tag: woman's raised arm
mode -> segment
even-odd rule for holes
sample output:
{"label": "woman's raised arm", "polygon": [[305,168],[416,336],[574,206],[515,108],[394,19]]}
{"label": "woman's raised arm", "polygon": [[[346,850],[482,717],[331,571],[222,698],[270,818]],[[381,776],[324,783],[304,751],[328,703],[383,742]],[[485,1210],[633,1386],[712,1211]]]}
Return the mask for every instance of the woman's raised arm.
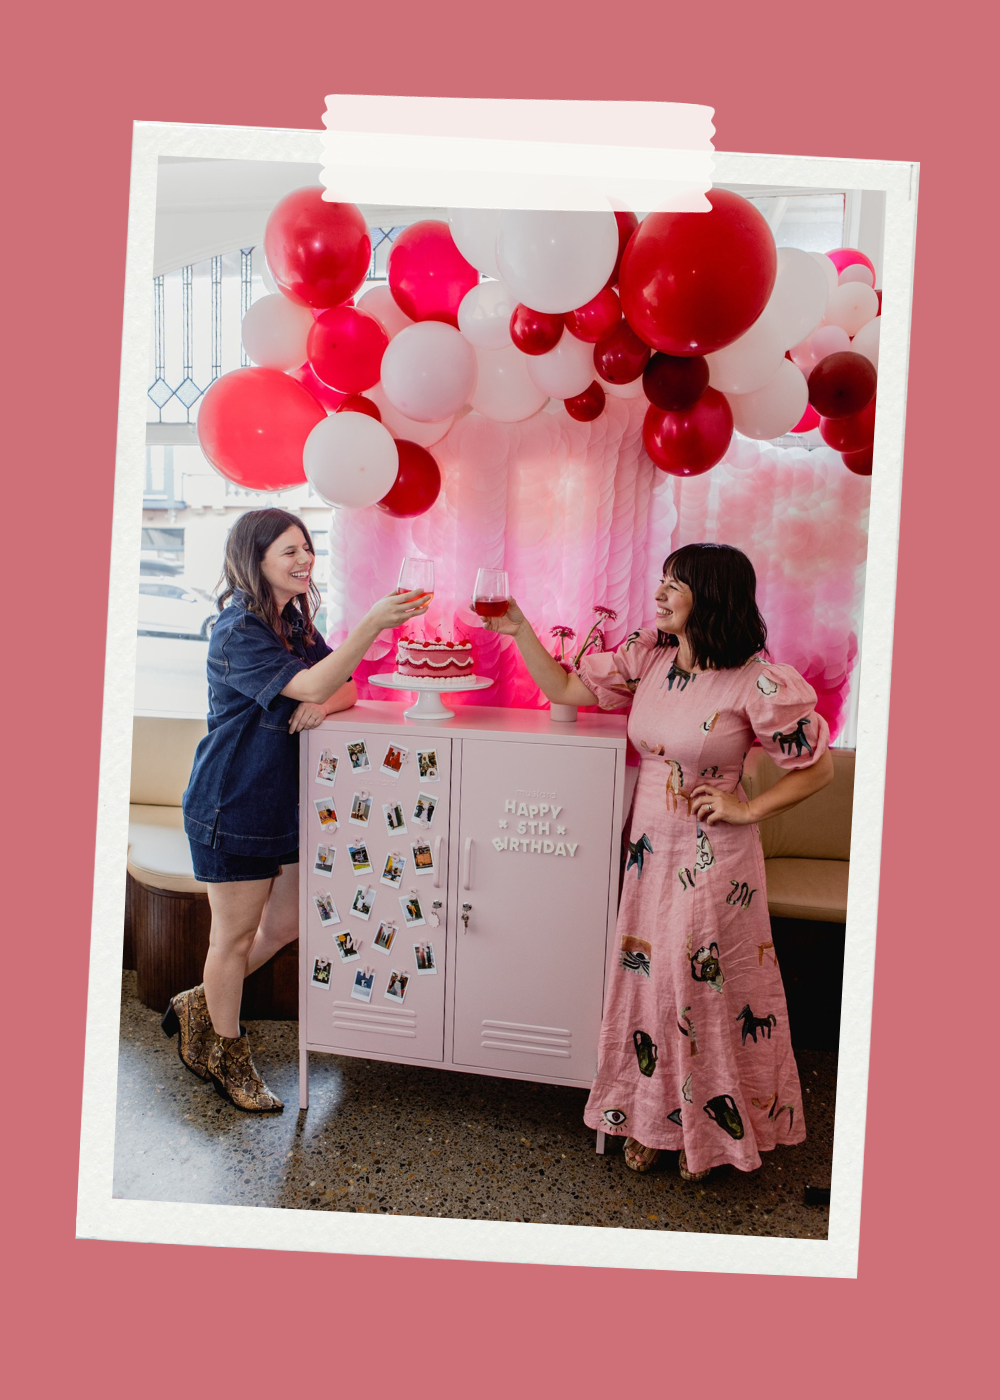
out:
{"label": "woman's raised arm", "polygon": [[577,675],[567,673],[560,664],[546,649],[514,600],[509,598],[507,611],[502,617],[486,619],[484,629],[513,636],[532,678],[551,702],[577,706],[598,704],[598,699]]}
{"label": "woman's raised arm", "polygon": [[390,595],[380,600],[352,631],[340,646],[310,668],[300,671],[281,691],[282,695],[301,702],[323,705],[344,686],[367,651],[382,631],[399,627],[426,612],[430,600],[418,602],[425,595],[421,589],[406,593]]}

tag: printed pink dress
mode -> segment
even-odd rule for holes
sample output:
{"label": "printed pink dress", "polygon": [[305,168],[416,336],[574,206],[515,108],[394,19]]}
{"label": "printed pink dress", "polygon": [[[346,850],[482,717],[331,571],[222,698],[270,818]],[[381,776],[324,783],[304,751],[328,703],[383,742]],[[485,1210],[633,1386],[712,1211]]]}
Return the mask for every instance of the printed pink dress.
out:
{"label": "printed pink dress", "polygon": [[784,993],[771,938],[761,843],[757,825],[701,825],[690,811],[689,794],[704,781],[746,798],[739,784],[745,757],[755,738],[783,769],[808,768],[826,751],[830,739],[826,722],[815,710],[816,693],[792,667],[755,659],[738,669],[687,673],[676,666],[677,649],[651,629],[633,633],[615,652],[584,657],[580,675],[605,710],[630,706],[627,732],[641,759],[628,832],[629,852],[617,927],[618,953],[605,1004],[597,1075],[584,1113],[587,1125],[611,1134],[632,1136],[647,1147],[686,1151],[688,1169],[696,1172],[729,1162],[744,1172],[761,1166],[760,1152],[805,1139],[800,1083],[790,1042]]}

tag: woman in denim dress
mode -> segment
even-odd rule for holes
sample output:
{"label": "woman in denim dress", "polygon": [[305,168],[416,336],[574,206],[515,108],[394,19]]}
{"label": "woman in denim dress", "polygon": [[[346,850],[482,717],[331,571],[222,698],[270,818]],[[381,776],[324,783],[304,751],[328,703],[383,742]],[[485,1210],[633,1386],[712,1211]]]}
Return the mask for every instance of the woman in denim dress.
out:
{"label": "woman in denim dress", "polygon": [[166,1035],[178,1034],[181,1062],[240,1110],[277,1113],[284,1107],[257,1074],[239,1016],[243,980],[298,935],[298,735],[357,700],[351,673],[381,631],[401,626],[425,611],[428,604],[418,591],[380,600],[334,652],[312,626],[319,595],[312,578],[314,551],[308,531],[297,517],[278,508],[248,512],[236,522],[227,540],[219,618],[210,639],[207,667],[209,690],[208,733],[198,746],[182,809],[196,878],[207,884],[212,920],[203,983],[174,997],[162,1021]]}

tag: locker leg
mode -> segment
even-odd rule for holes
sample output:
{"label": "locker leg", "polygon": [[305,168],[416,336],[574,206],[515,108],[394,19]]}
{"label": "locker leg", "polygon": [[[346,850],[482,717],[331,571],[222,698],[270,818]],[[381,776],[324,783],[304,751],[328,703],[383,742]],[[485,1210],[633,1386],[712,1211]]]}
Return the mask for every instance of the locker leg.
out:
{"label": "locker leg", "polygon": [[309,1094],[308,1073],[309,1069],[308,1050],[300,1047],[299,1058],[299,1105],[300,1111],[307,1110],[309,1105]]}
{"label": "locker leg", "polygon": [[604,1155],[606,1148],[606,1134],[602,1131],[598,1130],[596,1136],[596,1153],[599,1155]]}

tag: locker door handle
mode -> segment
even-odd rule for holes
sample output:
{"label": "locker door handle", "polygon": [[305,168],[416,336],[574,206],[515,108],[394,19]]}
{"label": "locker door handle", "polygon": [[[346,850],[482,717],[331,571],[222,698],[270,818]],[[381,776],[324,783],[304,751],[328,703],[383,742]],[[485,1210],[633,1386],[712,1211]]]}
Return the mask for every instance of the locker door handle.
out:
{"label": "locker door handle", "polygon": [[438,836],[435,843],[434,860],[434,873],[433,884],[435,888],[441,888],[441,853],[443,841],[442,837]]}
{"label": "locker door handle", "polygon": [[462,888],[466,890],[471,889],[472,846],[473,842],[472,837],[467,837],[464,844],[463,859],[462,884]]}

